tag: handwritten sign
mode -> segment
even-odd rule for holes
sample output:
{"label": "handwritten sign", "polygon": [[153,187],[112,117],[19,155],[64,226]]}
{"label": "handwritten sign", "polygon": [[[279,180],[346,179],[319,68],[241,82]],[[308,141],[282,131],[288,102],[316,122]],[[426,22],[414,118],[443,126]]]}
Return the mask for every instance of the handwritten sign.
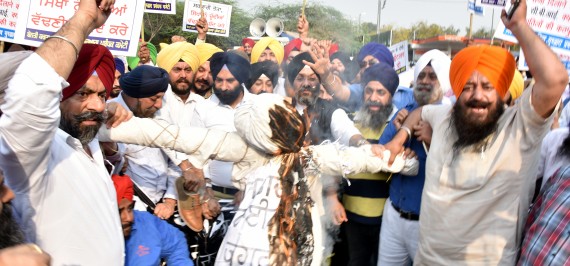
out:
{"label": "handwritten sign", "polygon": [[[229,37],[229,33],[232,9],[232,6],[223,4],[202,1],[202,5],[205,17],[208,22],[208,30],[207,34],[221,36]],[[186,0],[183,21],[183,31],[193,32],[197,32],[196,23],[201,18],[200,5],[200,1]]]}
{"label": "handwritten sign", "polygon": [[468,0],[468,9],[469,13],[472,13],[476,15],[484,16],[484,9],[482,5],[477,3],[477,1],[473,0]]}
{"label": "handwritten sign", "polygon": [[[558,56],[566,67],[570,77],[570,2],[563,0],[527,0],[527,22],[533,29]],[[497,38],[516,43],[518,42],[512,33],[501,22],[498,26],[494,36]],[[510,8],[510,2],[507,2],[507,8]]]}
{"label": "handwritten sign", "polygon": [[176,14],[176,0],[151,0],[149,1],[145,1],[145,12],[147,13],[168,14]]}
{"label": "handwritten sign", "polygon": [[391,52],[394,58],[394,68],[397,74],[403,73],[404,72],[409,68],[408,63],[408,41],[406,40],[393,45],[388,48]]}
{"label": "handwritten sign", "polygon": [[[34,46],[39,46],[48,37],[52,35],[68,21],[78,9],[80,0],[29,0],[20,2],[18,21],[18,28],[15,35],[14,42]],[[136,54],[144,9],[144,2],[140,1],[116,0],[113,11],[111,15],[104,25],[94,30],[88,37],[85,43],[99,44],[105,46],[115,55],[133,56]]]}
{"label": "handwritten sign", "polygon": [[0,0],[0,41],[6,41],[13,42],[14,37],[17,23],[19,4],[20,6],[20,0]]}

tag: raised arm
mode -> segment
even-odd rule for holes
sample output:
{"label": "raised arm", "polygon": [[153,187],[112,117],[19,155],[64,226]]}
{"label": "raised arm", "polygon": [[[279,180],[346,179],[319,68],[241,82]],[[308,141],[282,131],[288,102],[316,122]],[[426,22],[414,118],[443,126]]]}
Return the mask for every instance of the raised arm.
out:
{"label": "raised arm", "polygon": [[536,112],[543,117],[547,118],[551,114],[558,102],[568,82],[568,75],[565,68],[551,49],[535,33],[526,21],[527,7],[526,0],[521,0],[518,8],[510,20],[506,16],[506,12],[503,11],[501,18],[506,27],[512,32],[517,39],[525,55],[526,60],[536,82],[533,88],[532,97],[532,104]]}

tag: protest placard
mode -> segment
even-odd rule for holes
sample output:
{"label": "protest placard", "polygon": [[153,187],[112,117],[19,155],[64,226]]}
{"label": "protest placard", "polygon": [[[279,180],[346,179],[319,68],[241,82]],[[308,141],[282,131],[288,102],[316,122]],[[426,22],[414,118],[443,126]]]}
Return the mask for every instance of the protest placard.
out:
{"label": "protest placard", "polygon": [[479,4],[477,4],[475,0],[468,0],[468,9],[469,13],[472,13],[476,15],[483,16],[484,16],[484,7]]}
{"label": "protest placard", "polygon": [[[502,9],[504,8],[507,1],[508,0],[477,0],[475,1],[477,6],[489,6],[489,7]],[[510,0],[509,1],[510,3]]]}
{"label": "protest placard", "polygon": [[[26,1],[21,1],[19,11],[17,24],[18,25],[13,42],[38,47],[48,37],[54,34],[66,21],[70,19],[77,10],[80,0],[28,0]],[[103,45],[109,49],[114,55],[134,56],[137,51],[139,38],[144,10],[144,1],[116,0],[111,15],[104,25],[94,30],[88,37],[85,42]]]}
{"label": "protest placard", "polygon": [[[533,29],[558,56],[561,60],[570,75],[570,4],[565,0],[527,0],[527,22]],[[505,27],[503,23],[499,23],[494,35],[496,38],[516,43],[517,41],[513,34]],[[510,6],[510,2],[507,2],[507,10]]]}
{"label": "protest placard", "polygon": [[394,58],[394,68],[398,74],[399,74],[406,71],[409,67],[408,66],[408,41],[406,40],[393,45],[388,48],[391,52]]}
{"label": "protest placard", "polygon": [[[207,34],[228,37],[229,35],[232,7],[231,5],[215,3],[205,1],[201,1],[205,17],[208,22],[208,30]],[[196,23],[201,18],[200,1],[186,0],[183,20],[182,31],[197,32]]]}
{"label": "protest placard", "polygon": [[145,1],[145,12],[147,13],[168,14],[176,14],[176,0],[154,0],[148,1],[149,0]]}
{"label": "protest placard", "polygon": [[0,41],[6,41],[13,42],[14,37],[17,23],[18,12],[20,0],[0,0]]}

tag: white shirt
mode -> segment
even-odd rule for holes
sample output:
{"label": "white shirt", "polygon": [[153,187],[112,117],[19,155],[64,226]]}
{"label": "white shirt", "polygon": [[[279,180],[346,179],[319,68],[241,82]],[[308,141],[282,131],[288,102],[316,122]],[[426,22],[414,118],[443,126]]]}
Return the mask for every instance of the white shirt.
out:
{"label": "white shirt", "polygon": [[[140,189],[155,203],[164,198],[176,199],[175,176],[168,176],[168,163],[167,158],[160,148],[153,148],[131,144],[123,144],[125,149],[124,153],[128,163],[126,174],[131,177],[132,181],[137,184]],[[125,109],[130,110],[124,101],[121,93],[118,97],[111,100],[108,102],[116,102],[123,106]],[[146,205],[141,201],[136,201],[136,210],[146,210]]]}
{"label": "white shirt", "polygon": [[560,127],[562,128],[555,129],[549,132],[543,139],[540,153],[540,157],[537,177],[543,177],[542,184],[543,188],[545,184],[549,178],[553,176],[555,172],[563,166],[570,164],[570,159],[564,156],[557,154],[563,142],[569,133],[569,127]]}
{"label": "white shirt", "polygon": [[[195,112],[191,122],[192,126],[224,130],[228,132],[235,132],[236,130],[234,122],[235,109],[228,105],[222,104],[215,94],[212,94],[208,100],[200,103],[196,106]],[[212,160],[203,170],[206,177],[211,179],[213,184],[219,186],[231,188],[235,188],[231,180],[231,176],[234,163]],[[242,100],[236,107],[236,108],[250,100],[254,95],[250,93],[247,89],[243,88],[244,94]]]}
{"label": "white shirt", "polygon": [[562,110],[562,111],[559,118],[559,126],[561,127],[565,127],[567,128],[570,121],[570,104],[566,104]]}
{"label": "white shirt", "polygon": [[62,88],[68,85],[40,56],[34,53],[21,64],[9,84],[5,97],[6,102],[1,106],[4,114],[0,119],[0,165],[4,172],[8,186],[15,192],[16,197],[13,201],[14,209],[29,240],[37,244],[52,256],[52,265],[124,265],[124,242],[113,183],[105,169],[102,155],[96,138],[89,145],[93,158],[86,153],[79,141],[58,128],[60,116],[59,104]]}

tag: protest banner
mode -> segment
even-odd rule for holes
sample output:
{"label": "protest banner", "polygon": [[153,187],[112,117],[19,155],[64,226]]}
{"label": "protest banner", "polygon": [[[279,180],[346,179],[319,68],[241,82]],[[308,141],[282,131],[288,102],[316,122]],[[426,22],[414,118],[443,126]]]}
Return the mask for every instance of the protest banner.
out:
{"label": "protest banner", "polygon": [[21,0],[0,0],[0,41],[6,41],[13,42],[14,37],[17,23],[19,5]]}
{"label": "protest banner", "polygon": [[[231,5],[215,3],[205,1],[201,1],[204,14],[205,17],[208,22],[208,30],[207,34],[210,35],[229,37],[229,33],[232,9]],[[197,32],[196,23],[201,18],[200,1],[186,0],[183,20],[182,31]]]}
{"label": "protest banner", "polygon": [[[37,47],[47,38],[55,33],[66,21],[70,19],[77,10],[80,0],[27,0],[20,3],[18,18],[18,25],[13,42]],[[139,38],[144,10],[144,1],[116,0],[111,15],[104,25],[94,30],[88,37],[85,42],[103,45],[109,49],[113,55],[134,56],[137,51]]]}
{"label": "protest banner", "polygon": [[[486,6],[494,8],[502,9],[504,8],[507,1],[508,0],[476,0],[475,2],[477,6]],[[510,0],[509,1],[510,3]]]}
{"label": "protest banner", "polygon": [[406,40],[393,45],[388,48],[391,52],[394,58],[394,68],[397,74],[399,74],[406,71],[409,67],[408,66],[408,41]]}
{"label": "protest banner", "polygon": [[167,14],[176,14],[176,0],[156,0],[148,1],[149,0],[145,1],[145,13]]}
{"label": "protest banner", "polygon": [[484,16],[484,7],[479,4],[477,4],[475,0],[468,0],[468,9],[469,13],[476,14],[474,15]]}
{"label": "protest banner", "polygon": [[[527,22],[532,28],[557,55],[565,66],[570,76],[570,4],[565,0],[527,0]],[[505,26],[500,22],[493,37],[511,42],[518,43],[513,34]],[[507,10],[510,6],[510,2],[507,2]]]}

